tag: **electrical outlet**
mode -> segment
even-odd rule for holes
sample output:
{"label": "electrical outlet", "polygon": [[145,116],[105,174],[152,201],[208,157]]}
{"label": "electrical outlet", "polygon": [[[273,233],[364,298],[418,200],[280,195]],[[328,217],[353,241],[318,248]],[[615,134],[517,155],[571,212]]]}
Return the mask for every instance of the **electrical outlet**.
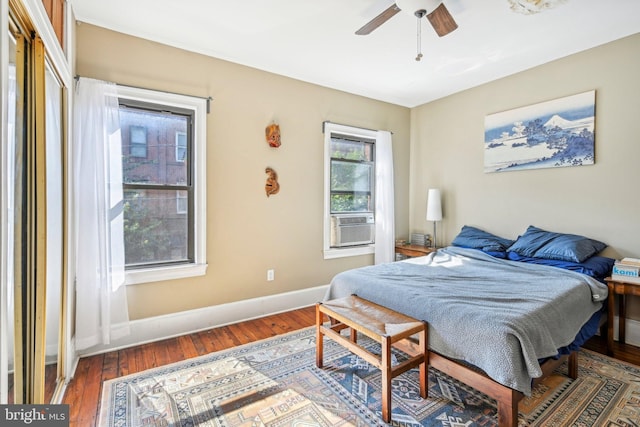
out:
{"label": "electrical outlet", "polygon": [[273,281],[274,279],[274,269],[271,269],[267,270],[267,281]]}

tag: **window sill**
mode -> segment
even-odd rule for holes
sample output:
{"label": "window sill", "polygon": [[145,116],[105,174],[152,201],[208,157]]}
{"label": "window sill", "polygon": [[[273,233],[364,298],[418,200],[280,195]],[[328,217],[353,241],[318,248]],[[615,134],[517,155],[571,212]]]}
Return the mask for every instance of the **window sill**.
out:
{"label": "window sill", "polygon": [[161,267],[148,269],[132,270],[126,272],[126,285],[130,285],[185,278],[205,275],[208,264],[185,264],[185,265]]}
{"label": "window sill", "polygon": [[363,246],[343,248],[332,248],[324,250],[324,259],[331,259],[363,255],[372,254],[375,252],[375,245],[366,245],[368,246]]}

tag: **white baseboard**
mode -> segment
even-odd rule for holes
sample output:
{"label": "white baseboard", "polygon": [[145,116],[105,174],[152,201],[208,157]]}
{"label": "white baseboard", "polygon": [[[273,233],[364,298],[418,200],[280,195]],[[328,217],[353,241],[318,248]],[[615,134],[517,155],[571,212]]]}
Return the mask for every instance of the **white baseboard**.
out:
{"label": "white baseboard", "polygon": [[83,357],[174,337],[269,315],[312,305],[324,298],[329,285],[324,285],[312,288],[214,306],[132,321],[130,323],[130,334],[107,345],[91,347],[88,352],[79,351],[77,357]]}
{"label": "white baseboard", "polygon": [[[625,336],[625,343],[635,346],[640,347],[640,321],[632,319],[626,319]],[[619,317],[615,315],[614,322],[614,339],[617,341],[619,338]]]}

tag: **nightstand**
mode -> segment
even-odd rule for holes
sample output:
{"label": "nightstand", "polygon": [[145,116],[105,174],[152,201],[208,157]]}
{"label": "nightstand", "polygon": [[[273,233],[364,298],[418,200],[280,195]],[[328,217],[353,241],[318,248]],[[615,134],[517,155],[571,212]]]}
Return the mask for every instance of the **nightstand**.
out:
{"label": "nightstand", "polygon": [[434,252],[436,248],[421,246],[422,245],[404,244],[406,245],[395,245],[395,252],[404,255],[408,257],[416,257],[428,255],[429,253]]}
{"label": "nightstand", "polygon": [[633,295],[640,296],[640,283],[631,282],[621,279],[609,277],[605,279],[607,283],[609,292],[608,299],[608,314],[607,318],[608,322],[607,329],[607,354],[613,357],[613,323],[615,304],[614,300],[616,294],[619,295],[619,337],[618,341],[623,345],[625,342],[625,318],[626,314],[625,299],[625,295]]}

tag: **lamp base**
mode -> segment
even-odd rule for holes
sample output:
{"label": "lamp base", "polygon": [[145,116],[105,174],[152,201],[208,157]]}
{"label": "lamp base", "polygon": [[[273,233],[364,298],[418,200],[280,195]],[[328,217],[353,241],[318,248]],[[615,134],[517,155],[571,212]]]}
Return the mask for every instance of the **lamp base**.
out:
{"label": "lamp base", "polygon": [[431,245],[433,249],[435,249],[437,245],[436,244],[437,237],[436,236],[436,229],[437,223],[435,220],[433,225],[434,227],[432,243],[432,245]]}

